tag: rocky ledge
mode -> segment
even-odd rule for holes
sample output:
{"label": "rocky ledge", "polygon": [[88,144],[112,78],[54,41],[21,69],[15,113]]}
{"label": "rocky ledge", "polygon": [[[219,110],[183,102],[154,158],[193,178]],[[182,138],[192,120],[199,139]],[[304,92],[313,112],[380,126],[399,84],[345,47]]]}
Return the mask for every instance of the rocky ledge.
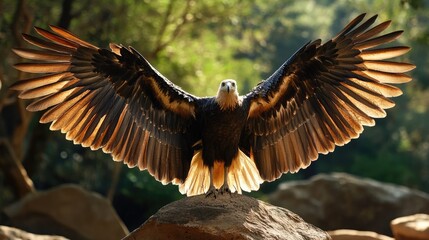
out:
{"label": "rocky ledge", "polygon": [[127,240],[156,239],[218,239],[261,239],[318,240],[331,239],[329,235],[325,232],[312,225],[305,222],[299,216],[288,210],[283,208],[274,206],[264,202],[247,196],[235,194],[219,195],[217,198],[201,196],[196,196],[182,199],[165,206],[152,216],[140,227],[126,237]]}

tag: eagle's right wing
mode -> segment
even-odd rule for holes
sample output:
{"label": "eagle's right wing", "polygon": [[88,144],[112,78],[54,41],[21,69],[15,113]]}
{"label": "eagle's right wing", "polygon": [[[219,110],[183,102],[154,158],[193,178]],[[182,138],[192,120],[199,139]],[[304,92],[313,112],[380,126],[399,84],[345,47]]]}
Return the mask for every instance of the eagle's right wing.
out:
{"label": "eagle's right wing", "polygon": [[403,46],[394,47],[388,46],[378,47],[394,40],[401,35],[402,30],[377,36],[390,25],[390,20],[372,27],[377,15],[364,21],[364,13],[353,20],[334,38],[322,44],[320,40],[313,41],[303,46],[271,76],[256,87],[244,97],[243,104],[250,106],[247,136],[245,133],[242,145],[254,160],[263,179],[269,181],[276,179],[286,172],[294,172],[306,167],[322,153],[332,152],[336,146],[341,146],[358,137],[363,130],[363,126],[371,126],[375,124],[374,118],[382,118],[387,114],[384,110],[394,106],[394,102],[388,98],[402,95],[401,89],[391,85],[411,81],[410,77],[405,73],[415,68],[413,64],[385,60],[405,54],[411,48]]}
{"label": "eagle's right wing", "polygon": [[15,53],[24,58],[35,61],[15,64],[16,69],[25,72],[43,74],[32,78],[19,81],[10,87],[21,92],[19,97],[25,99],[37,99],[26,108],[31,111],[39,111],[46,110],[40,121],[44,123],[52,122],[50,130],[59,130],[75,143],[93,149],[101,148],[104,152],[112,154],[114,160],[122,161],[132,167],[137,165],[141,170],[146,169],[158,180],[165,184],[170,182],[179,183],[185,181],[193,154],[192,147],[195,140],[192,126],[195,120],[197,98],[180,89],[160,74],[134,49],[111,44],[111,50],[99,48],[80,39],[63,29],[51,26],[53,33],[36,27],[36,31],[46,39],[23,34],[24,39],[40,49],[14,49]]}

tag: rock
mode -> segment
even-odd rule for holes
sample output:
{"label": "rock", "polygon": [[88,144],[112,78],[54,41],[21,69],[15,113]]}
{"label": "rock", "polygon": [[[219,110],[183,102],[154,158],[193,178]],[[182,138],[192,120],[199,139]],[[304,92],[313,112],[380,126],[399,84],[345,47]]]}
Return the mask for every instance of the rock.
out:
{"label": "rock", "polygon": [[237,194],[225,194],[217,197],[217,198],[201,196],[196,196],[182,199],[165,206],[152,216],[141,226],[124,239],[129,240],[155,239],[155,240],[168,239],[214,239],[218,240],[227,239],[263,239],[316,240],[330,239],[329,235],[325,232],[303,221],[300,217],[288,210],[268,204],[250,197]]}
{"label": "rock", "polygon": [[17,239],[30,240],[66,240],[68,239],[60,236],[44,235],[38,235],[26,232],[19,229],[14,228],[5,226],[0,226],[0,240],[13,240]]}
{"label": "rock", "polygon": [[393,234],[396,240],[429,240],[429,215],[425,214],[414,214],[416,215],[407,216],[395,219],[391,223]]}
{"label": "rock", "polygon": [[279,190],[269,196],[268,202],[275,205],[289,209],[301,216],[304,220],[325,230],[346,229],[353,229],[367,231],[372,231],[386,235],[391,235],[390,228],[390,222],[395,218],[417,213],[429,213],[429,195],[425,193],[397,185],[382,183],[373,180],[360,178],[350,175],[342,173],[335,173],[330,175],[322,174],[316,176],[306,181],[293,181],[281,184]]}
{"label": "rock", "polygon": [[62,185],[62,186],[46,191],[29,194],[23,198],[18,202],[7,207],[3,210],[8,219],[8,225],[22,229],[31,232],[41,234],[54,234],[64,236],[73,239],[120,239],[127,235],[128,231],[109,202],[104,198],[98,194],[89,192],[76,185]]}
{"label": "rock", "polygon": [[373,232],[369,231],[361,231],[345,229],[339,229],[341,230],[336,230],[328,232],[329,234],[332,238],[332,240],[395,240],[393,238]]}

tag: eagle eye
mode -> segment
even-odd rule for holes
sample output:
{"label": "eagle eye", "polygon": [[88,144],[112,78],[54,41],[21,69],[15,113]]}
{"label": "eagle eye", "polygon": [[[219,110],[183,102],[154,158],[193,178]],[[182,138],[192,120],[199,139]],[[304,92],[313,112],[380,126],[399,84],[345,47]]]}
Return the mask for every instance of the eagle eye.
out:
{"label": "eagle eye", "polygon": [[232,81],[232,86],[235,87],[235,83],[233,82]]}
{"label": "eagle eye", "polygon": [[223,88],[225,86],[225,82],[222,82],[221,85]]}

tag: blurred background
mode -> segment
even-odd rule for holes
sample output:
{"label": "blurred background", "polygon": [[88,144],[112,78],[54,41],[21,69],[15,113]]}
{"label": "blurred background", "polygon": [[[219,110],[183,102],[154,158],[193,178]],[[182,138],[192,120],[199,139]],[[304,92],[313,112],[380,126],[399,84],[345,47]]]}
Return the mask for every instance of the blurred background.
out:
{"label": "blurred background", "polygon": [[97,192],[109,199],[128,229],[135,229],[162,206],[183,197],[175,186],[158,183],[146,172],[128,168],[121,163],[113,162],[110,156],[99,151],[92,151],[67,141],[60,132],[49,132],[49,125],[38,124],[39,115],[25,111],[26,102],[17,99],[17,93],[8,90],[8,86],[24,76],[11,66],[22,60],[11,52],[11,48],[28,46],[21,39],[21,32],[34,33],[33,26],[46,28],[50,24],[68,29],[80,37],[100,47],[108,47],[109,41],[132,46],[145,56],[161,73],[190,93],[200,96],[210,96],[215,94],[220,81],[227,78],[237,79],[241,94],[245,94],[259,81],[266,78],[300,47],[310,40],[321,38],[324,42],[333,36],[353,18],[364,11],[370,16],[379,14],[378,23],[392,18],[391,31],[404,29],[406,33],[395,43],[411,46],[413,50],[401,60],[415,64],[417,68],[411,73],[413,81],[401,87],[405,94],[394,99],[396,106],[392,109],[387,110],[388,118],[376,120],[376,127],[366,128],[360,138],[326,156],[322,155],[310,167],[295,174],[286,174],[275,182],[263,184],[261,190],[250,195],[263,200],[284,181],[307,179],[319,173],[344,172],[429,192],[429,83],[428,79],[429,37],[429,0],[388,0],[382,1],[356,0],[308,0],[294,1],[288,0],[256,1],[232,0],[217,1],[207,0],[162,1],[114,0],[0,0],[0,202],[0,209],[18,200],[29,192],[45,190],[66,183],[78,184],[91,191]]}

